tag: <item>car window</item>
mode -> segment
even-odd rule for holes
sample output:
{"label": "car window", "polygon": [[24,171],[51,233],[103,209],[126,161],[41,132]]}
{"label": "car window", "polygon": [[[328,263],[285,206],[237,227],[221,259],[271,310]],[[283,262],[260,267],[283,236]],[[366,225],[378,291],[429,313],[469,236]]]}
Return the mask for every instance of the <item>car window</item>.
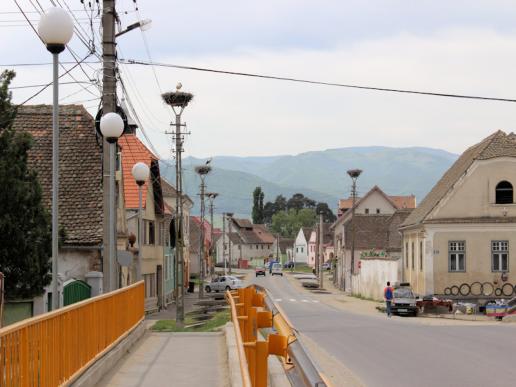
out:
{"label": "car window", "polygon": [[214,283],[219,281],[219,278],[215,278],[215,280],[214,278],[212,282],[214,282]]}
{"label": "car window", "polygon": [[407,288],[398,288],[394,290],[394,297],[397,298],[412,298],[414,297],[412,292],[411,289]]}
{"label": "car window", "polygon": [[219,281],[220,282],[225,282],[225,277],[221,277]]}
{"label": "car window", "polygon": [[273,266],[274,270],[275,269],[281,268],[281,264],[277,263],[274,263]]}

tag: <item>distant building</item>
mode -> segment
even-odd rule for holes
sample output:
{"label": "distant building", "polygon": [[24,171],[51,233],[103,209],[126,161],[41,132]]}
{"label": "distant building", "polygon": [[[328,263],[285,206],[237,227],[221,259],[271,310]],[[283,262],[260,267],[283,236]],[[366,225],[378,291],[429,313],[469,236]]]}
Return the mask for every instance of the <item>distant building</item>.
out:
{"label": "distant building", "polygon": [[308,264],[309,244],[310,239],[313,229],[306,227],[302,227],[299,231],[296,237],[293,250],[294,260],[295,263],[301,263]]}
{"label": "distant building", "polygon": [[[386,195],[378,186],[374,186],[363,198],[357,197],[356,202],[361,202],[361,205],[354,210],[358,213],[371,214],[392,213],[392,209],[405,209],[403,208],[411,209],[416,208],[416,197],[413,195],[402,196],[392,195]],[[353,200],[350,196],[350,198],[339,200],[338,217],[342,216],[344,214],[352,207]]]}
{"label": "distant building", "polygon": [[[332,226],[328,223],[323,223],[323,252],[324,262],[330,259],[330,255],[333,251],[333,234],[330,228]],[[317,247],[317,238],[319,231],[319,226],[317,225],[311,232],[308,247],[308,260],[307,262],[309,266],[314,267],[316,263],[316,257],[319,253]]]}

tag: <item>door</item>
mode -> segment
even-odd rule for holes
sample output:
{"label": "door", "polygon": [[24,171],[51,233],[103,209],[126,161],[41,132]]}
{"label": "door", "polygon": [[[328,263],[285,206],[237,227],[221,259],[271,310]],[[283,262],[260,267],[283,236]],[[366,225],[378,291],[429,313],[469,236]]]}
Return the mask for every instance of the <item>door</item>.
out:
{"label": "door", "polygon": [[161,308],[164,306],[163,301],[163,272],[162,265],[157,265],[156,269],[157,281],[157,289],[158,303],[158,307]]}
{"label": "door", "polygon": [[85,282],[80,280],[74,280],[66,284],[65,284],[63,292],[63,302],[64,306],[65,306],[87,299],[91,297],[91,286]]}

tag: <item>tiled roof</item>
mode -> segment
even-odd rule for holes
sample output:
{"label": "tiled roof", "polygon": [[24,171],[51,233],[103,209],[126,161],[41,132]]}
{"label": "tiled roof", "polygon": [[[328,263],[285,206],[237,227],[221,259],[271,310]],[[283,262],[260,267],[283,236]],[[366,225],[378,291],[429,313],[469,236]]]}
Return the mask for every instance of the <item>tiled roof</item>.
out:
{"label": "tiled roof", "polygon": [[236,232],[231,232],[233,233],[228,233],[227,235],[232,244],[235,245],[245,244],[246,242],[240,238],[239,234]]}
{"label": "tiled roof", "polygon": [[268,230],[266,226],[262,224],[254,224],[253,227],[255,232],[263,242],[261,243],[273,243],[276,241],[276,237],[270,232]]}
{"label": "tiled roof", "polygon": [[[164,178],[163,177],[160,179],[162,190],[163,196],[166,197],[171,197],[175,198],[177,195],[177,191],[174,186],[170,183]],[[188,195],[184,194],[184,191],[183,194],[183,204],[185,200],[189,201],[193,206],[193,202]]]}
{"label": "tiled roof", "polygon": [[467,149],[445,173],[419,205],[404,222],[400,227],[405,227],[421,223],[426,217],[453,187],[456,182],[463,176],[475,160],[483,160],[498,157],[516,157],[516,140],[514,134],[507,134],[502,131],[497,131],[477,144]]}
{"label": "tiled roof", "polygon": [[242,228],[252,228],[253,226],[253,224],[247,219],[245,219],[233,218],[234,223],[239,227]]}
{"label": "tiled roof", "polygon": [[[416,208],[416,199],[415,195],[386,195],[378,186],[374,186],[364,197],[366,197],[371,193],[375,191],[381,192],[397,209],[408,208]],[[345,212],[343,210],[352,208],[352,197],[347,199],[339,199],[339,212],[341,213]],[[361,197],[356,197],[356,203],[358,204],[362,199]]]}
{"label": "tiled roof", "polygon": [[[80,105],[61,105],[59,117],[60,137],[59,178],[59,224],[64,227],[66,234],[65,244],[72,245],[100,245],[102,241],[103,200],[102,195],[102,149],[99,141],[97,143],[93,117]],[[28,132],[34,137],[34,144],[29,153],[28,161],[30,166],[37,171],[39,181],[41,185],[44,205],[51,211],[52,159],[52,105],[34,105],[32,106],[19,106],[18,113],[13,126],[15,130]]]}
{"label": "tiled roof", "polygon": [[415,195],[401,196],[397,196],[389,195],[389,198],[393,201],[397,208],[397,209],[401,209],[405,208],[412,209],[416,208],[416,199]]}
{"label": "tiled roof", "polygon": [[[156,156],[133,134],[125,134],[120,138],[118,142],[121,148],[122,158],[121,156],[123,175],[124,193],[125,207],[129,209],[138,208],[138,186],[132,176],[132,167],[138,162],[143,162],[151,168],[152,162],[158,160]],[[142,188],[142,205],[144,209],[146,207],[147,191],[149,182],[146,182]]]}
{"label": "tiled roof", "polygon": [[303,226],[302,231],[303,233],[307,242],[310,240],[311,234],[313,230],[312,228],[304,227]]}

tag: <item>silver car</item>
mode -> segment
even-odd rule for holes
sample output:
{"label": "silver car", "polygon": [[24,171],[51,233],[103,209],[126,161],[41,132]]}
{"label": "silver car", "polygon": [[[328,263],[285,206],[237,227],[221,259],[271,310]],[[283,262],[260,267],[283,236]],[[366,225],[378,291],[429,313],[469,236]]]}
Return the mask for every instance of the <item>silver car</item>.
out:
{"label": "silver car", "polygon": [[243,282],[239,279],[233,276],[221,276],[214,279],[209,283],[205,285],[205,289],[208,293],[212,291],[216,292],[230,290],[238,289],[243,287]]}

